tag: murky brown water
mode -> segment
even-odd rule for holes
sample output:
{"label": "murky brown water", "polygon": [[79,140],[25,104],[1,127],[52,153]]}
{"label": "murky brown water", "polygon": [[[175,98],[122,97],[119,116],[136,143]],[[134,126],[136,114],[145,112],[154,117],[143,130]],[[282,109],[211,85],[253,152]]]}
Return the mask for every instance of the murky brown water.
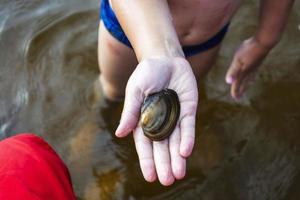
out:
{"label": "murky brown water", "polygon": [[136,154],[131,137],[122,140],[116,139],[113,135],[122,108],[121,104],[107,105],[94,91],[94,82],[98,76],[97,53],[98,0],[33,0],[29,1],[11,0],[1,0],[0,6],[0,137],[4,138],[20,132],[34,132],[45,138],[57,151],[69,167],[78,199],[90,200],[99,199],[155,199],[254,200],[293,200],[300,199],[300,2],[296,2],[283,39],[270,55],[261,69],[256,82],[241,102],[235,103],[228,95],[229,88],[224,82],[225,72],[235,49],[242,40],[250,35],[255,28],[258,2],[251,0],[246,0],[233,22],[216,65],[203,82],[202,86],[197,125],[197,142],[192,156],[188,161],[188,172],[186,178],[167,188],[157,183],[151,184],[145,182],[140,171]]}

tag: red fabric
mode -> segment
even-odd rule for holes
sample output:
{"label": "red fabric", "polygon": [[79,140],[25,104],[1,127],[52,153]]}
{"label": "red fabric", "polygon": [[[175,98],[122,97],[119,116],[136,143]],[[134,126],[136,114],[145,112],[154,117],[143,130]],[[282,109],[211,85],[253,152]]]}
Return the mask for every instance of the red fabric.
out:
{"label": "red fabric", "polygon": [[71,183],[69,172],[63,162],[51,147],[42,139],[32,134],[19,134],[19,135],[6,139],[0,142],[0,199],[11,200],[63,200],[67,199],[70,200],[75,199]]}

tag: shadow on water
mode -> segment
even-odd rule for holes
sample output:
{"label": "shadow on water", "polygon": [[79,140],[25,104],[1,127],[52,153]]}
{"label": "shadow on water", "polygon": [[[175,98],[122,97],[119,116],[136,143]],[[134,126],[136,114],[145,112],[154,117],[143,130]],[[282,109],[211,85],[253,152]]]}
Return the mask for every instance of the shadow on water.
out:
{"label": "shadow on water", "polygon": [[1,64],[0,83],[0,137],[4,138],[22,132],[35,132],[47,140],[64,160],[70,170],[77,199],[181,199],[228,200],[240,199],[251,200],[292,200],[300,198],[299,150],[300,114],[300,58],[299,39],[299,27],[300,20],[299,1],[295,6],[282,41],[271,53],[260,70],[256,81],[247,94],[239,103],[232,101],[228,94],[229,87],[224,83],[224,75],[235,49],[242,40],[251,35],[256,26],[255,15],[257,3],[250,0],[246,1],[231,25],[231,30],[224,43],[217,64],[202,83],[201,95],[197,118],[197,138],[193,154],[188,161],[188,172],[185,179],[176,183],[171,187],[164,187],[157,183],[148,183],[143,180],[131,135],[121,140],[114,137],[113,133],[118,123],[123,104],[104,101],[101,95],[101,88],[97,81],[98,74],[97,53],[98,1],[94,0],[36,1],[29,2],[15,1],[1,1],[0,6],[0,58]]}

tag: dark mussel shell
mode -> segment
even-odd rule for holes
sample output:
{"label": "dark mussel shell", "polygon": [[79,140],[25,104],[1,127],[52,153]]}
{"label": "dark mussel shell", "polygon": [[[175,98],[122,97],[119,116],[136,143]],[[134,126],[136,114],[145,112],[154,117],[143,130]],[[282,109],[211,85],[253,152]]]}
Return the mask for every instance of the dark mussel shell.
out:
{"label": "dark mussel shell", "polygon": [[164,139],[168,137],[173,131],[177,123],[179,117],[180,111],[180,105],[177,93],[173,90],[169,89],[165,89],[159,92],[151,94],[145,98],[141,111],[141,124],[144,134],[149,138],[154,141],[159,141]]}

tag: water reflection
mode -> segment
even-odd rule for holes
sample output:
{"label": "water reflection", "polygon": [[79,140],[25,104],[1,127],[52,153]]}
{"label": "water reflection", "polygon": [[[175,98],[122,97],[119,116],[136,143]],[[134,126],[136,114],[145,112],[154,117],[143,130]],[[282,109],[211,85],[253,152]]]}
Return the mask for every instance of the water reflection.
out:
{"label": "water reflection", "polygon": [[289,200],[300,198],[299,190],[300,182],[299,168],[300,94],[300,60],[299,37],[299,1],[295,6],[285,34],[282,41],[264,63],[256,82],[240,103],[233,102],[228,94],[228,87],[224,82],[224,75],[234,50],[243,38],[247,37],[255,28],[255,18],[253,13],[258,7],[251,0],[246,1],[232,24],[230,33],[226,39],[216,66],[203,82],[197,120],[197,141],[193,155],[188,161],[188,172],[186,178],[167,188],[158,183],[150,184],[143,180],[139,167],[132,137],[120,140],[114,137],[113,132],[119,120],[122,104],[107,102],[101,97],[101,88],[97,83],[98,72],[97,55],[98,0],[75,0],[36,1],[1,1],[0,6],[0,58],[1,64],[0,83],[0,137],[4,138],[19,132],[36,132],[46,139],[59,153],[70,169],[74,188],[79,199],[196,199],[214,200],[255,199]]}

